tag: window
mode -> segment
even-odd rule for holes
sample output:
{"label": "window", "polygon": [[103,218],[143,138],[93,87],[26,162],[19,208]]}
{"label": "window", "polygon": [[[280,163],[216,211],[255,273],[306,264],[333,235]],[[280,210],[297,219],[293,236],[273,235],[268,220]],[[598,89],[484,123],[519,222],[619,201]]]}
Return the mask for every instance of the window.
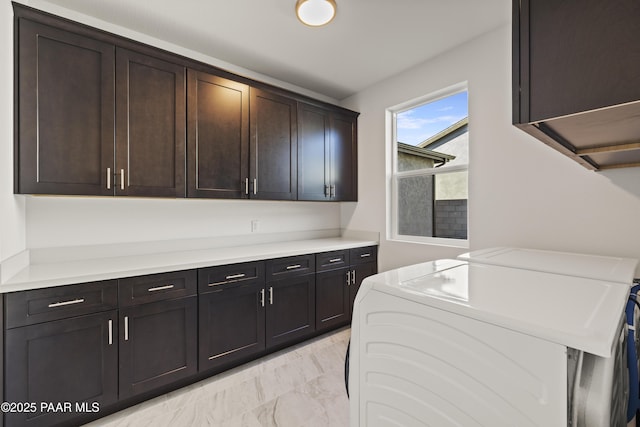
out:
{"label": "window", "polygon": [[469,163],[468,94],[466,85],[459,85],[436,94],[390,109],[391,125],[391,156],[392,160],[390,237],[393,239],[460,246],[466,246],[468,235],[468,167]]}

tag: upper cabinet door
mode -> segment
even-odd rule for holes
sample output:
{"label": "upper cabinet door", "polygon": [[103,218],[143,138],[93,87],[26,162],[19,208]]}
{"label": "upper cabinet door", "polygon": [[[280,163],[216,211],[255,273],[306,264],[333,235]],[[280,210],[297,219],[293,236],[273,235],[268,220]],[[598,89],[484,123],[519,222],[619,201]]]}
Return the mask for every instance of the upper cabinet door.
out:
{"label": "upper cabinet door", "polygon": [[187,96],[188,172],[188,197],[234,198],[247,198],[249,191],[248,157],[249,153],[249,86],[210,74],[188,69]]}
{"label": "upper cabinet door", "polygon": [[260,199],[285,200],[295,200],[297,196],[297,105],[296,100],[258,89],[251,88],[250,107],[250,131],[251,135],[250,158],[250,197]]}
{"label": "upper cabinet door", "polygon": [[554,0],[528,0],[514,3],[514,11],[520,10],[520,70],[523,86],[523,101],[529,101],[523,121],[532,122],[639,100],[640,88],[636,83],[639,75],[640,50],[637,46],[640,35],[640,2],[611,2],[599,0],[568,0],[559,2]]}
{"label": "upper cabinet door", "polygon": [[116,55],[116,150],[115,195],[167,197],[185,197],[185,71],[183,67],[124,49],[118,49]]}
{"label": "upper cabinet door", "polygon": [[111,175],[114,169],[113,143],[114,139],[114,46],[26,20],[20,18],[18,25],[17,51],[16,88],[15,94],[17,131],[15,173],[15,192],[35,194],[61,194],[108,195],[113,193]]}
{"label": "upper cabinet door", "polygon": [[332,112],[330,117],[331,133],[330,153],[331,173],[331,181],[329,191],[333,200],[342,201],[357,201],[357,121],[356,117]]}
{"label": "upper cabinet door", "polygon": [[298,200],[327,200],[329,196],[330,166],[330,143],[329,111],[300,102],[298,106],[298,161],[299,165],[298,172]]}
{"label": "upper cabinet door", "polygon": [[357,201],[357,115],[317,107],[300,102],[298,107],[299,117],[299,151],[298,200]]}

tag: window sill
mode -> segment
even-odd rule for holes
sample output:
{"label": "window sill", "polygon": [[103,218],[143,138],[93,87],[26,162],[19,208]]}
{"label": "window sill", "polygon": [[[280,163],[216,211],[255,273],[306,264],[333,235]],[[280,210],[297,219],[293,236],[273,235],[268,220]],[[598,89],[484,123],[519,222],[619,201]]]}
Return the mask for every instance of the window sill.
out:
{"label": "window sill", "polygon": [[389,241],[401,243],[408,243],[428,245],[438,246],[442,246],[460,248],[468,249],[470,247],[468,239],[455,239],[447,238],[427,237],[409,236],[403,235],[393,236],[394,237],[389,238]]}

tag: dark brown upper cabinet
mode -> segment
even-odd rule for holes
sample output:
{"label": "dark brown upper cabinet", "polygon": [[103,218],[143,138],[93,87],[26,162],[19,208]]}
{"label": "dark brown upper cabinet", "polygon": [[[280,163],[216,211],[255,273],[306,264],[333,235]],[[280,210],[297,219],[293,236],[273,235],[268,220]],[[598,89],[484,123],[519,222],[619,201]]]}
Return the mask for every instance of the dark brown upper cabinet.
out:
{"label": "dark brown upper cabinet", "polygon": [[131,51],[118,48],[116,52],[116,122],[115,175],[119,178],[114,184],[115,195],[169,197],[185,197],[185,113],[185,71],[184,67]]}
{"label": "dark brown upper cabinet", "polygon": [[207,64],[14,3],[15,21],[15,126],[14,193],[30,194],[226,198],[241,199],[355,201],[357,197],[357,113],[225,71]]}
{"label": "dark brown upper cabinet", "polygon": [[188,174],[189,178],[188,193],[190,197],[237,198],[283,200],[295,200],[297,195],[296,154],[297,145],[296,100],[253,87],[209,73],[188,69]]}
{"label": "dark brown upper cabinet", "polygon": [[106,195],[113,194],[113,185],[110,171],[114,171],[114,86],[115,82],[114,61],[114,46],[27,20],[20,20],[18,24],[16,46],[16,133],[15,192],[31,194]]}
{"label": "dark brown upper cabinet", "polygon": [[300,102],[298,106],[298,200],[357,201],[357,114],[342,113]]}
{"label": "dark brown upper cabinet", "polygon": [[211,74],[190,69],[187,73],[188,109],[187,118],[188,148],[188,197],[229,198],[247,198],[249,191],[249,86]]}
{"label": "dark brown upper cabinet", "polygon": [[16,81],[17,125],[15,187],[17,193],[40,194],[147,196],[161,197],[185,197],[185,113],[184,68],[179,66],[70,32],[20,18],[18,22]]}
{"label": "dark brown upper cabinet", "polygon": [[250,88],[250,176],[251,198],[279,200],[297,200],[297,103],[294,99],[259,89]]}
{"label": "dark brown upper cabinet", "polygon": [[640,121],[636,120],[640,113],[640,43],[640,2],[609,2],[602,0],[513,0],[513,124],[586,167],[595,170],[640,165]]}

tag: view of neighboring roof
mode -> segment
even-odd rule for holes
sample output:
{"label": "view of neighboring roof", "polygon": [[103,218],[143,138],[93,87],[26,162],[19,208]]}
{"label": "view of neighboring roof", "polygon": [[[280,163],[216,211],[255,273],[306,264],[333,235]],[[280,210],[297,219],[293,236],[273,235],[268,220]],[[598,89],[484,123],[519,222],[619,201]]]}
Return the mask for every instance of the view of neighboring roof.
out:
{"label": "view of neighboring roof", "polygon": [[419,147],[424,148],[431,150],[435,149],[440,146],[448,142],[462,134],[466,133],[468,130],[468,116],[455,123],[424,141],[416,145]]}
{"label": "view of neighboring roof", "polygon": [[455,156],[443,153],[441,153],[431,150],[399,142],[398,141],[397,145],[399,153],[403,153],[419,157],[427,158],[435,161],[436,162],[445,163],[455,158]]}

